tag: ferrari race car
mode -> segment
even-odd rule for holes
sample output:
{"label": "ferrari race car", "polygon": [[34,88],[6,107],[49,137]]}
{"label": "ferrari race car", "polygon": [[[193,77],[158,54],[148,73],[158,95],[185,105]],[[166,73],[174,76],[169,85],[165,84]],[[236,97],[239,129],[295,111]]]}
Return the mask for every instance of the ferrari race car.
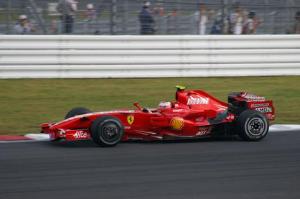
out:
{"label": "ferrari race car", "polygon": [[239,135],[243,139],[249,141],[257,141],[262,139],[267,135],[269,128],[269,121],[275,120],[275,112],[273,102],[262,97],[244,92],[236,92],[228,94],[228,103],[223,102],[201,90],[187,90],[181,86],[177,86],[177,90],[175,96],[176,101],[170,102],[161,102],[158,107],[153,109],[141,107],[138,103],[133,103],[137,110],[118,110],[103,112],[92,112],[85,108],[74,108],[67,113],[64,120],[56,123],[45,123],[41,125],[42,132],[49,134],[52,141],[61,140],[71,141],[80,140],[87,140],[91,139],[100,146],[108,147],[117,145],[121,141],[134,140],[138,139],[148,141],[159,140],[190,139],[216,136],[220,135],[225,136]]}

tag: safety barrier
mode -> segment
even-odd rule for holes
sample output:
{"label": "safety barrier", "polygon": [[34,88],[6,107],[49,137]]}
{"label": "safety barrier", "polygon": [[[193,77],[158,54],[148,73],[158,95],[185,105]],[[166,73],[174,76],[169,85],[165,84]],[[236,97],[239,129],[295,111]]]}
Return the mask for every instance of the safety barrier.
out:
{"label": "safety barrier", "polygon": [[262,76],[285,75],[300,75],[300,35],[208,35],[204,36],[188,35],[172,36],[168,35],[160,36],[95,36],[61,35],[0,35],[0,78],[116,78],[147,77],[189,77],[212,76]]}

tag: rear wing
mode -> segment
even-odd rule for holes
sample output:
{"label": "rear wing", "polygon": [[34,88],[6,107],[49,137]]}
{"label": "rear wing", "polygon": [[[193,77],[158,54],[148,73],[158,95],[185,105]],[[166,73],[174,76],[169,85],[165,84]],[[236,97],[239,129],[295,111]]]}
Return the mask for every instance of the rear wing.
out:
{"label": "rear wing", "polygon": [[268,120],[274,120],[275,118],[275,108],[272,100],[268,100],[263,97],[252,94],[245,92],[233,92],[228,95],[228,102],[230,105],[230,110],[234,112],[239,113],[247,109],[258,111],[262,113],[266,116]]}

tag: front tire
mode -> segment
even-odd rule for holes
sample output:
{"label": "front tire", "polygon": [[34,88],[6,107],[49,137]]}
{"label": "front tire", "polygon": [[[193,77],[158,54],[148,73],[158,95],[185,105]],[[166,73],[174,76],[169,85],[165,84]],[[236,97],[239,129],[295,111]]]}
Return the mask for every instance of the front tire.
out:
{"label": "front tire", "polygon": [[269,125],[268,121],[265,116],[261,113],[257,111],[251,110],[247,110],[243,112],[242,112],[238,118],[237,123],[237,129],[239,136],[243,139],[247,141],[258,141],[264,138],[267,134],[269,129]]}
{"label": "front tire", "polygon": [[98,119],[94,120],[91,126],[91,135],[94,142],[99,145],[103,147],[111,147],[116,145],[121,141],[124,131],[123,125],[121,124],[120,120],[114,117],[108,116],[103,116],[105,117],[96,118]]}
{"label": "front tire", "polygon": [[65,115],[65,119],[67,119],[75,116],[84,114],[91,113],[92,111],[86,108],[82,107],[77,107],[72,109]]}

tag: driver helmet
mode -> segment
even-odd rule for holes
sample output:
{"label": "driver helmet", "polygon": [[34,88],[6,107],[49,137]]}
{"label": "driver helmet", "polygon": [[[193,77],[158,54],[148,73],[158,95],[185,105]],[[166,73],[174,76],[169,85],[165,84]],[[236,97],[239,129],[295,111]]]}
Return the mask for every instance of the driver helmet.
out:
{"label": "driver helmet", "polygon": [[167,102],[163,101],[159,103],[159,108],[162,109],[171,108],[171,102]]}

